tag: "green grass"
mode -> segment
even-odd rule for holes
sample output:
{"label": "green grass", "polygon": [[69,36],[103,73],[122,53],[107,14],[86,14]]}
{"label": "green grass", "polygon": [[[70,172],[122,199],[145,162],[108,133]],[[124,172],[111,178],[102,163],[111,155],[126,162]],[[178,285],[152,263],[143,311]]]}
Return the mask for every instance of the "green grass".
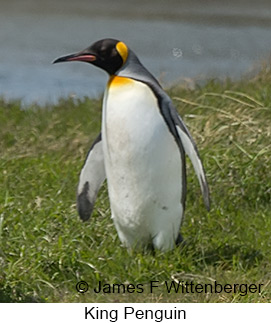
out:
{"label": "green grass", "polygon": [[[190,163],[188,165],[188,192],[186,213],[182,231],[187,243],[181,250],[177,248],[167,253],[129,252],[121,246],[111,219],[106,184],[101,191],[90,223],[82,223],[76,214],[75,195],[79,172],[89,147],[100,129],[101,109],[101,100],[72,100],[60,101],[56,106],[40,107],[34,105],[23,109],[20,102],[0,101],[0,301],[5,302],[170,302],[271,302],[271,296],[271,153],[271,72],[265,67],[255,79],[245,79],[238,82],[212,82],[192,90],[177,86],[172,88],[169,92],[198,145],[206,170],[211,193],[212,205],[209,213],[205,210],[197,181]],[[200,283],[209,283],[215,280],[220,284],[263,283],[262,293],[248,293],[245,297],[237,293],[167,294],[164,282],[173,280]],[[94,294],[93,290],[99,280],[104,283],[143,284],[145,291],[141,293]],[[84,294],[79,294],[74,287],[79,280],[87,280],[90,290]],[[147,292],[150,280],[160,281],[156,293]]]}

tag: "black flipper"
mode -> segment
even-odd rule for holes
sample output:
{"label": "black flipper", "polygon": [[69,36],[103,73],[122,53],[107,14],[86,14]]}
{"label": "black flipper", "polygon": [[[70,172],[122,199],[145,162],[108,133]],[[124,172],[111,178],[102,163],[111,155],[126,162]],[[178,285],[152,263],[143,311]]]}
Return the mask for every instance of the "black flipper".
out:
{"label": "black flipper", "polygon": [[182,158],[183,160],[183,151],[187,154],[191,161],[199,181],[205,205],[208,211],[210,210],[210,201],[208,184],[206,178],[204,168],[199,155],[197,147],[189,131],[173,105],[171,100],[165,93],[162,95],[159,93],[158,97],[159,107],[162,114],[167,124],[170,131],[173,135],[180,150]]}
{"label": "black flipper", "polygon": [[77,208],[80,218],[84,221],[89,219],[93,210],[96,198],[100,188],[105,179],[104,158],[102,148],[102,143],[101,132],[92,145],[89,151],[83,167],[81,171],[80,176],[77,192]]}

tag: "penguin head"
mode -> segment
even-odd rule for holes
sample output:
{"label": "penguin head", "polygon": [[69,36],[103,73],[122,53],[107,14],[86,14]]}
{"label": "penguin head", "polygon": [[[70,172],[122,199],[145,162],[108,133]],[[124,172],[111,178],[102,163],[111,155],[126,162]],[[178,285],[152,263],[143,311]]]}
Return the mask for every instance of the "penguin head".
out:
{"label": "penguin head", "polygon": [[123,42],[113,39],[104,39],[96,42],[87,48],[77,53],[66,56],[61,57],[55,60],[53,63],[56,63],[72,61],[81,61],[89,63],[98,67],[104,70],[111,75],[115,74],[125,63],[127,59],[129,53],[129,49]]}

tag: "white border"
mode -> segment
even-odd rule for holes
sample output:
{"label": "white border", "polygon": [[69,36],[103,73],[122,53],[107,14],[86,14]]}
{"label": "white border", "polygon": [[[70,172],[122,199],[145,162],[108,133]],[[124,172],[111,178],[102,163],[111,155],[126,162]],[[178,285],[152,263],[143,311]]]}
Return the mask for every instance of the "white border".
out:
{"label": "white border", "polygon": [[[204,322],[213,323],[221,323],[225,322],[229,323],[242,322],[270,322],[271,305],[259,303],[255,304],[235,304],[215,304],[211,303],[207,304],[175,303],[101,303],[90,303],[82,304],[76,303],[56,304],[51,303],[43,304],[39,303],[35,304],[23,303],[2,303],[0,306],[0,321],[4,323],[62,323],[99,322],[158,322],[192,322],[199,323]],[[184,312],[179,312],[181,315],[180,319],[160,319],[165,310],[169,316],[171,310],[179,310]],[[132,307],[134,310],[134,314],[127,314],[126,320],[124,314],[132,311]],[[85,317],[87,311],[91,310],[94,318],[89,314]],[[97,317],[96,312],[97,309],[100,316],[102,312],[103,317]],[[153,318],[150,317],[153,312]],[[117,312],[117,320],[115,318]],[[148,315],[147,319],[144,315]],[[105,317],[108,313],[108,318]]]}

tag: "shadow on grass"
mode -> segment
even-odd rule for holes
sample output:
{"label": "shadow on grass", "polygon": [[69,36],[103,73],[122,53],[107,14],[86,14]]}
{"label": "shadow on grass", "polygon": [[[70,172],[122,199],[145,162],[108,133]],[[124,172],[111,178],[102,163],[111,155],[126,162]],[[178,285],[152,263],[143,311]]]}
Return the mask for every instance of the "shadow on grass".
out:
{"label": "shadow on grass", "polygon": [[253,267],[264,258],[260,250],[253,249],[249,250],[245,250],[240,246],[231,246],[227,245],[218,248],[217,250],[207,251],[202,259],[205,264],[210,265],[216,266],[218,264],[224,263],[229,265],[233,265],[237,263],[241,264],[243,268],[249,268]]}
{"label": "shadow on grass", "polygon": [[45,301],[42,299],[30,296],[24,295],[23,295],[18,291],[16,291],[16,295],[15,296],[13,291],[13,294],[10,288],[4,290],[1,285],[0,287],[0,303],[42,303]]}

